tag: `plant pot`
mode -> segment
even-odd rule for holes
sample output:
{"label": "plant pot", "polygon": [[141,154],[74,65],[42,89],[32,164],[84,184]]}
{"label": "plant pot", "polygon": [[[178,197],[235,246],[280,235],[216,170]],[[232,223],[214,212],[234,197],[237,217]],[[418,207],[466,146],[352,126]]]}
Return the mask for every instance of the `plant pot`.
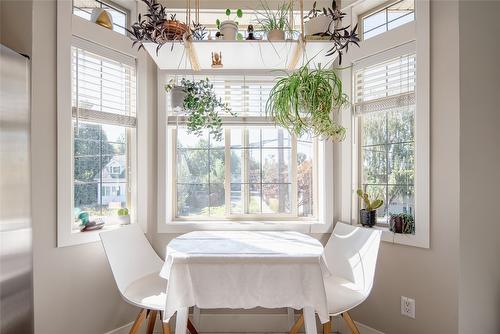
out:
{"label": "plant pot", "polygon": [[173,111],[180,111],[182,108],[184,101],[185,98],[187,94],[186,91],[185,93],[182,86],[175,86],[171,89],[170,94],[170,110]]}
{"label": "plant pot", "polygon": [[129,225],[130,223],[130,215],[126,215],[124,216],[118,216],[118,219],[121,225]]}
{"label": "plant pot", "polygon": [[165,43],[172,40],[182,40],[184,35],[189,29],[187,25],[181,22],[173,20],[168,20],[163,23],[163,30],[160,36],[153,36],[156,43],[161,44]]}
{"label": "plant pot", "polygon": [[360,222],[362,226],[364,226],[373,227],[376,223],[376,210],[373,210],[369,211],[365,209],[361,209],[360,212]]}
{"label": "plant pot", "polygon": [[390,231],[394,232],[395,233],[403,233],[403,224],[404,226],[403,218],[401,217],[394,216],[390,218]]}
{"label": "plant pot", "polygon": [[272,30],[267,33],[267,37],[268,41],[281,41],[285,40],[285,32],[282,30],[275,29],[273,30]]}
{"label": "plant pot", "polygon": [[330,25],[333,20],[330,17],[323,15],[315,17],[309,20],[304,23],[304,32],[305,36],[311,36],[317,34],[326,33],[324,32],[328,31]]}
{"label": "plant pot", "polygon": [[236,38],[238,30],[238,26],[235,21],[229,20],[225,20],[227,21],[223,21],[220,25],[220,32],[223,36],[222,37],[223,40],[236,40]]}

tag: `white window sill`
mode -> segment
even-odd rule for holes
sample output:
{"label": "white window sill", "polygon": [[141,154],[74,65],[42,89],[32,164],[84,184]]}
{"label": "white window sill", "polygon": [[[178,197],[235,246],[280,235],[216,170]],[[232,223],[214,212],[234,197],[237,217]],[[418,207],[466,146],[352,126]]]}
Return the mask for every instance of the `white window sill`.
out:
{"label": "white window sill", "polygon": [[[417,235],[419,234],[406,234],[394,233],[390,231],[388,226],[377,226],[377,225],[371,228],[383,231],[382,232],[382,236],[381,240],[385,242],[410,246],[424,248],[429,248],[429,240],[428,235],[423,234]],[[359,224],[355,226],[363,227]]]}
{"label": "white window sill", "polygon": [[102,229],[90,231],[82,232],[76,230],[69,233],[65,235],[59,235],[57,242],[58,247],[64,247],[95,242],[100,241],[99,233],[106,231],[114,230],[128,225],[113,224],[113,225],[104,226]]}
{"label": "white window sill", "polygon": [[158,233],[185,233],[193,231],[208,230],[240,230],[263,231],[295,231],[303,233],[330,233],[332,230],[332,223],[323,223],[316,221],[170,221],[166,223],[159,223],[158,228]]}

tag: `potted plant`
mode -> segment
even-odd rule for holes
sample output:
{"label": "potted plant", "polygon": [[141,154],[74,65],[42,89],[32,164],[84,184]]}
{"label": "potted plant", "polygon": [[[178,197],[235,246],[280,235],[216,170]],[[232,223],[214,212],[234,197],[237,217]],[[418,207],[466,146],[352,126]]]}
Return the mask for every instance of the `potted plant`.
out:
{"label": "potted plant", "polygon": [[276,11],[271,10],[267,3],[261,2],[263,10],[261,11],[255,11],[256,17],[255,21],[258,25],[260,29],[259,30],[266,32],[268,41],[280,41],[285,40],[285,31],[290,31],[290,26],[288,21],[288,17],[290,8],[290,4],[288,3],[279,4]]}
{"label": "potted plant", "polygon": [[[187,116],[187,126],[188,132],[199,136],[203,134],[203,130],[207,129],[217,142],[222,139],[222,119],[219,113],[221,112],[235,117],[235,115],[226,103],[223,103],[221,98],[217,97],[214,90],[213,85],[208,78],[197,81],[193,81],[183,78],[180,85],[185,95],[182,105],[182,110]],[[165,86],[166,91],[169,92],[174,88],[171,83]]]}
{"label": "potted plant", "polygon": [[[236,40],[238,36],[238,22],[230,19],[232,11],[230,9],[226,9],[225,13],[228,18],[222,22],[218,18],[216,21],[216,26],[222,36],[223,40]],[[236,9],[236,17],[240,19],[243,15],[242,9]]]}
{"label": "potted plant", "polygon": [[360,210],[360,221],[361,225],[365,226],[372,227],[376,224],[376,210],[384,204],[384,201],[378,198],[372,201],[371,202],[368,193],[364,192],[360,189],[357,190],[357,195],[363,200],[365,208]]}
{"label": "potted plant", "polygon": [[182,40],[186,33],[189,32],[189,27],[184,23],[177,20],[175,14],[168,17],[166,8],[155,0],[141,0],[147,5],[148,13],[143,15],[139,14],[137,22],[136,22],[131,25],[131,29],[126,29],[130,34],[133,41],[133,47],[137,44],[139,45],[138,49],[144,48],[143,43],[146,42],[152,42],[157,44],[157,53],[163,45],[169,41]]}
{"label": "potted plant", "polygon": [[130,224],[130,219],[129,210],[126,208],[120,208],[117,212],[118,218],[121,224],[122,225],[126,225]]}
{"label": "potted plant", "polygon": [[333,112],[338,110],[348,102],[347,96],[342,92],[342,82],[334,69],[321,67],[310,69],[307,63],[295,72],[279,79],[271,90],[266,105],[266,115],[271,116],[276,124],[286,129],[293,135],[299,137],[307,133],[326,139],[338,142],[345,138],[345,129],[333,119]]}
{"label": "potted plant", "polygon": [[413,215],[405,213],[401,213],[399,214],[390,214],[390,229],[393,233],[408,234],[415,234],[415,224]]}
{"label": "potted plant", "polygon": [[[305,36],[329,36],[324,34],[328,31],[333,19],[327,15],[328,13],[327,9],[323,8],[322,10],[316,8],[318,2],[314,1],[312,9],[304,16],[304,32]],[[328,37],[325,38],[328,39]]]}

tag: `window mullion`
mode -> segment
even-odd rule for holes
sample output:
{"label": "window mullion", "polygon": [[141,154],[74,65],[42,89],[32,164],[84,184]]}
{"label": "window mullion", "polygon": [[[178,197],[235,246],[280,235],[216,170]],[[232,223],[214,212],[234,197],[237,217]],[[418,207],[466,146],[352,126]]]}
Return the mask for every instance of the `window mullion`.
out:
{"label": "window mullion", "polygon": [[225,216],[231,216],[231,148],[230,129],[225,129],[225,174],[224,178],[225,200]]}
{"label": "window mullion", "polygon": [[249,213],[249,179],[248,175],[249,167],[248,160],[249,162],[249,148],[248,150],[249,142],[249,138],[248,129],[244,128],[242,132],[243,138],[243,153],[242,151],[243,159],[243,166],[242,175],[243,183],[242,187],[243,197],[243,213]]}
{"label": "window mullion", "polygon": [[298,187],[297,182],[298,182],[297,169],[297,140],[296,136],[291,136],[291,192],[290,196],[291,200],[291,212],[294,217],[298,215],[298,204],[297,200],[298,196],[297,191]]}

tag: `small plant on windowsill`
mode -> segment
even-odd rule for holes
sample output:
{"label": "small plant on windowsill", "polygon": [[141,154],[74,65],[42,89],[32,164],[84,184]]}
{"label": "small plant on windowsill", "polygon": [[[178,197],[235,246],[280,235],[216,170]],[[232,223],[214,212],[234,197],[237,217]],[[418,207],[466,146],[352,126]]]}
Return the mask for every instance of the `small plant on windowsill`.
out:
{"label": "small plant on windowsill", "polygon": [[[232,13],[231,9],[226,9],[225,14],[227,17],[227,19],[221,22],[218,18],[216,21],[216,26],[219,31],[216,37],[220,37],[225,40],[233,40],[237,39],[239,40],[243,40],[243,36],[238,32],[238,28],[239,22],[230,19]],[[236,18],[242,18],[244,12],[240,9],[235,10]]]}
{"label": "small plant on windowsill", "polygon": [[360,210],[360,221],[361,225],[365,226],[372,227],[376,224],[376,210],[381,207],[384,203],[384,201],[378,198],[372,201],[371,202],[369,194],[358,188],[357,194],[363,201],[365,208]]}
{"label": "small plant on windowsill", "polygon": [[390,229],[393,233],[404,234],[415,234],[415,223],[413,215],[405,213],[401,213],[399,214],[390,214]]}
{"label": "small plant on windowsill", "polygon": [[222,99],[216,95],[212,84],[208,78],[197,81],[193,81],[183,78],[180,85],[176,86],[172,83],[165,85],[165,91],[171,92],[175,89],[181,89],[185,95],[181,108],[181,113],[187,114],[187,119],[186,123],[188,132],[199,136],[203,135],[204,130],[208,130],[211,136],[219,142],[222,138],[222,118],[220,113],[226,114],[232,116],[236,116],[227,104],[222,102]]}
{"label": "small plant on windowsill", "polygon": [[121,225],[129,225],[130,223],[130,219],[129,210],[126,208],[122,208],[117,211],[118,218],[120,222]]}
{"label": "small plant on windowsill", "polygon": [[255,21],[259,30],[265,32],[267,35],[267,40],[272,41],[276,41],[285,40],[285,32],[291,32],[291,28],[288,20],[290,8],[290,4],[286,3],[278,4],[277,10],[272,10],[267,2],[261,2],[261,7],[264,8],[260,11],[255,9]]}

